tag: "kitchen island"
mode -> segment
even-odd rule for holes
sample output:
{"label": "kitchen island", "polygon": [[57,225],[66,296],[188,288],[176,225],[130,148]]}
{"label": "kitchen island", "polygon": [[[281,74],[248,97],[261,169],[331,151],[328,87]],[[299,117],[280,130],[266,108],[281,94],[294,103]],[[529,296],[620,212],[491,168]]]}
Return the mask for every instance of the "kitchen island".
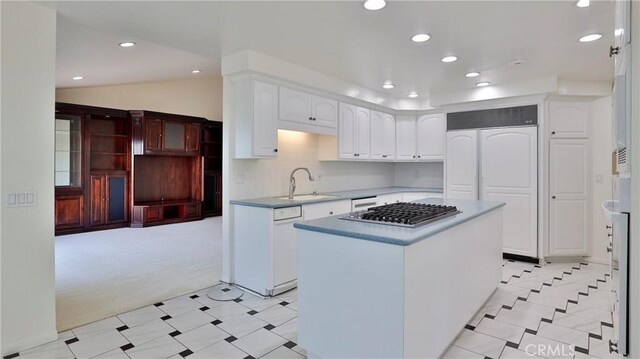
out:
{"label": "kitchen island", "polygon": [[298,229],[298,342],[312,357],[329,358],[339,357],[346,358],[435,358],[442,354],[459,332],[494,291],[501,279],[503,202],[428,199],[417,202],[456,206],[462,213],[416,228],[348,221],[336,216],[298,223],[293,226]]}

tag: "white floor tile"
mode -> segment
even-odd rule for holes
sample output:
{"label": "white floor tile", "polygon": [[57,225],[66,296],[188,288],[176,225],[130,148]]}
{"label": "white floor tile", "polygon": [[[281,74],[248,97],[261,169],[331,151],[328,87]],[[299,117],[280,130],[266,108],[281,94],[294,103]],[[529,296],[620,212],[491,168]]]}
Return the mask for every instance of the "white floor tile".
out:
{"label": "white floor tile", "polygon": [[538,331],[537,335],[565,343],[574,345],[580,347],[584,349],[588,349],[589,345],[589,340],[588,333],[548,323],[542,322]]}
{"label": "white floor tile", "polygon": [[195,310],[167,320],[166,322],[173,327],[179,331],[183,333],[203,325],[212,322],[216,319],[207,314],[207,313],[199,310]]}
{"label": "white floor tile", "polygon": [[240,359],[245,358],[248,354],[242,351],[228,342],[223,340],[211,346],[205,348],[193,354],[188,356],[189,359],[210,359],[215,358],[236,359]]}
{"label": "white floor tile", "polygon": [[307,357],[307,351],[303,348],[298,345],[297,345],[292,348],[291,349],[296,352],[304,356],[305,357]]}
{"label": "white floor tile", "polygon": [[602,341],[595,339],[591,339],[590,344],[589,351],[589,355],[594,357],[606,359],[610,359],[619,358],[617,354],[609,352],[609,345],[608,341]]}
{"label": "white floor tile", "polygon": [[147,323],[155,319],[159,319],[167,314],[159,309],[155,306],[151,305],[132,311],[118,315],[118,318],[123,322],[129,327],[134,327],[143,324]]}
{"label": "white floor tile", "polygon": [[298,311],[298,301],[291,303],[286,306],[288,308],[293,310]]}
{"label": "white floor tile", "polygon": [[281,346],[265,355],[261,358],[272,359],[301,359],[305,358],[304,356],[292,350],[287,348],[288,347]]}
{"label": "white floor tile", "polygon": [[89,358],[99,355],[120,347],[129,343],[126,338],[121,335],[117,330],[112,330],[69,344],[69,347],[74,354],[78,359]]}
{"label": "white floor tile", "polygon": [[128,350],[125,352],[129,357],[133,359],[167,358],[186,350],[186,348],[172,337],[168,336],[164,336]]}
{"label": "white floor tile", "polygon": [[535,303],[529,301],[523,302],[525,301],[517,301],[513,308],[513,309],[533,314],[542,318],[551,319],[554,317],[555,312],[555,307],[548,306]]}
{"label": "white floor tile", "polygon": [[506,341],[483,334],[468,330],[463,330],[463,331],[454,342],[454,345],[470,351],[494,358],[498,358],[506,343]]}
{"label": "white floor tile", "polygon": [[515,349],[510,347],[505,347],[500,358],[501,359],[539,359],[543,358],[535,355],[528,354],[524,351]]}
{"label": "white floor tile", "polygon": [[563,313],[556,313],[553,320],[553,324],[582,331],[588,333],[593,333],[598,335],[602,334],[600,321],[594,319]]}
{"label": "white floor tile", "polygon": [[127,338],[133,345],[138,346],[145,343],[163,336],[175,331],[176,329],[171,326],[161,319],[156,319],[142,325],[121,331],[121,334]]}
{"label": "white floor tile", "polygon": [[293,342],[297,343],[297,318],[295,318],[271,330],[273,332]]}
{"label": "white floor tile", "polygon": [[212,324],[206,324],[204,325],[177,336],[174,338],[186,347],[193,352],[197,352],[230,336],[231,335]]}
{"label": "white floor tile", "polygon": [[296,317],[297,316],[297,312],[293,310],[289,309],[281,305],[277,305],[260,312],[254,316],[259,319],[269,323],[275,326],[278,326]]}
{"label": "white floor tile", "polygon": [[443,354],[442,359],[484,359],[485,357],[484,355],[478,354],[456,346],[452,346]]}
{"label": "white floor tile", "polygon": [[608,323],[612,323],[612,316],[611,312],[590,307],[572,304],[570,303],[567,308],[566,313],[596,320],[602,321]]}
{"label": "white floor tile", "polygon": [[90,359],[131,359],[126,355],[122,349],[118,348],[102,354],[92,358]]}
{"label": "white floor tile", "polygon": [[70,351],[64,340],[58,339],[57,341],[51,342],[34,348],[20,353],[19,358],[38,359],[67,359],[74,358],[74,354]]}
{"label": "white floor tile", "polygon": [[192,299],[187,296],[183,296],[166,301],[161,306],[157,307],[162,311],[168,314],[173,317],[179,316],[188,312],[196,310],[203,306],[202,304]]}
{"label": "white floor tile", "polygon": [[496,320],[485,318],[478,325],[475,330],[477,332],[486,334],[507,341],[518,344],[520,341],[525,331],[525,328],[506,323]]}
{"label": "white floor tile", "polygon": [[207,311],[209,315],[210,315],[224,322],[229,320],[242,314],[245,314],[250,310],[246,307],[232,301],[230,302],[225,302],[222,304]]}
{"label": "white floor tile", "polygon": [[260,329],[233,342],[232,344],[255,358],[258,358],[286,343],[287,340],[265,329]]}
{"label": "white floor tile", "polygon": [[540,336],[525,333],[518,349],[524,350],[527,353],[551,359],[552,358],[560,358],[565,359],[573,357],[574,350],[570,345]]}
{"label": "white floor tile", "polygon": [[279,304],[282,300],[274,298],[263,298],[253,295],[249,293],[245,293],[241,298],[243,301],[239,303],[247,308],[255,310],[259,312]]}
{"label": "white floor tile", "polygon": [[76,328],[72,329],[72,331],[78,339],[82,340],[108,331],[113,330],[120,327],[126,325],[116,317],[110,317],[105,319],[92,323]]}
{"label": "white floor tile", "polygon": [[76,337],[72,330],[68,330],[60,333],[58,333],[58,340],[63,341],[65,341]]}
{"label": "white floor tile", "polygon": [[280,294],[275,297],[275,298],[281,301],[286,301],[290,303],[297,301],[297,288]]}
{"label": "white floor tile", "polygon": [[267,323],[245,313],[230,320],[218,325],[221,329],[227,332],[236,337],[239,338],[267,325]]}
{"label": "white floor tile", "polygon": [[527,328],[533,330],[537,330],[542,317],[539,315],[526,312],[519,311],[515,309],[510,310],[502,309],[494,319],[497,320],[518,326]]}

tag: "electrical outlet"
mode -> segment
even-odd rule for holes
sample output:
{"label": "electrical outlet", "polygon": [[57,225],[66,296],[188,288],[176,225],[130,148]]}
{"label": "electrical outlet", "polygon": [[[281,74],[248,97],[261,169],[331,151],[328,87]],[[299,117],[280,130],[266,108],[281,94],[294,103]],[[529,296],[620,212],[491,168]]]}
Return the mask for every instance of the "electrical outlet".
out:
{"label": "electrical outlet", "polygon": [[245,179],[245,175],[243,174],[237,174],[235,183],[238,184],[244,184]]}

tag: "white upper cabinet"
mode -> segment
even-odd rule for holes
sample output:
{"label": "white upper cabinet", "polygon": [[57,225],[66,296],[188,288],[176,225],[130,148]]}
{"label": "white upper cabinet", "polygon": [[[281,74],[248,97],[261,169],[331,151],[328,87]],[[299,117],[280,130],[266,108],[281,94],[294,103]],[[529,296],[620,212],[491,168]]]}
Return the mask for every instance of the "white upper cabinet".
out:
{"label": "white upper cabinet", "polygon": [[235,135],[234,158],[257,158],[276,157],[277,153],[278,105],[278,86],[266,82],[255,80],[249,76],[232,80],[231,100],[236,129]]}
{"label": "white upper cabinet", "polygon": [[416,120],[415,116],[401,116],[397,116],[395,121],[396,129],[395,137],[396,149],[396,161],[414,161],[416,158]]}
{"label": "white upper cabinet", "polygon": [[338,120],[338,103],[337,101],[314,95],[311,95],[311,116],[316,125],[321,126],[332,128],[336,128]]}
{"label": "white upper cabinet", "polygon": [[366,159],[370,159],[370,110],[365,108],[360,107],[356,107],[356,118],[357,126],[356,132],[357,136],[356,141],[356,158],[362,160]]}
{"label": "white upper cabinet", "polygon": [[338,140],[338,157],[342,159],[354,159],[357,151],[357,133],[356,110],[356,106],[343,103],[339,103],[339,117]]}
{"label": "white upper cabinet", "polygon": [[371,140],[371,159],[378,160],[395,160],[395,120],[392,115],[376,111],[371,111],[370,114]]}
{"label": "white upper cabinet", "polygon": [[279,92],[279,118],[282,122],[280,127],[287,129],[303,131],[315,133],[330,134],[336,131],[330,132],[326,129],[334,129],[337,127],[338,109],[338,102],[330,99],[300,91],[294,90],[284,87],[280,87]]}
{"label": "white upper cabinet", "polygon": [[427,161],[431,160],[438,161],[442,161],[444,158],[446,131],[446,122],[444,114],[441,113],[437,114],[431,114],[418,117],[416,133],[417,137],[417,150],[416,154],[418,160]]}
{"label": "white upper cabinet", "polygon": [[549,101],[550,138],[588,138],[590,126],[590,103],[577,101]]}

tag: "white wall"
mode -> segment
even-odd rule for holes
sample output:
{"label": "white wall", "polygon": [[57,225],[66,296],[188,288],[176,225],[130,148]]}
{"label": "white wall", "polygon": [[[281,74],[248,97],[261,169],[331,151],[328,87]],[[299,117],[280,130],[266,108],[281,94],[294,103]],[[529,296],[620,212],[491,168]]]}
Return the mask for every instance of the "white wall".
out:
{"label": "white wall", "polygon": [[37,205],[33,207],[10,208],[4,207],[1,213],[1,262],[0,267],[2,288],[0,298],[2,356],[56,339],[54,265],[54,126],[56,27],[56,11],[28,2],[2,2],[1,6],[1,71],[0,150],[1,176],[0,191],[4,202],[8,192],[31,190],[37,191]]}
{"label": "white wall", "polygon": [[421,187],[432,187],[443,188],[444,184],[443,183],[444,176],[443,169],[444,167],[442,162],[434,162],[432,163],[396,163],[394,169],[394,186]]}
{"label": "white wall", "polygon": [[195,79],[166,81],[91,87],[65,88],[56,90],[56,101],[78,104],[127,110],[146,110],[202,117],[212,120],[222,121],[222,77],[203,77]]}
{"label": "white wall", "polygon": [[[590,260],[596,262],[609,264],[609,257],[606,250],[609,240],[607,236],[608,231],[605,227],[607,223],[602,213],[601,204],[604,200],[611,199],[612,195],[612,177],[611,173],[612,169],[611,155],[612,147],[612,98],[609,96],[592,101],[591,130],[592,183],[592,254]],[[597,180],[600,175],[602,180]]]}

